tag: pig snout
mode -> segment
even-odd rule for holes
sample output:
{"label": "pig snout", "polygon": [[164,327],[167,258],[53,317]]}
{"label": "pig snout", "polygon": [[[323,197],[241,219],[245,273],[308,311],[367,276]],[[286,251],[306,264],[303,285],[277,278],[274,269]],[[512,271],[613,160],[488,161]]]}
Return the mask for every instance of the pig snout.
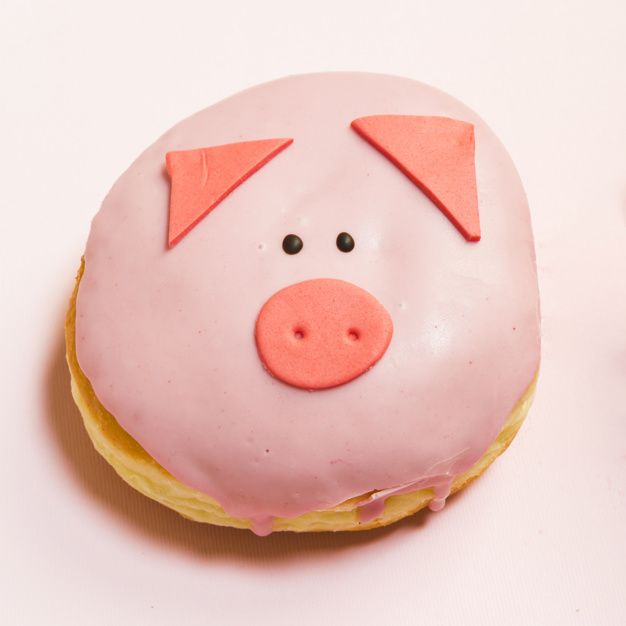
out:
{"label": "pig snout", "polygon": [[351,283],[335,279],[314,279],[291,285],[275,293],[261,308],[256,322],[255,335],[259,356],[267,370],[276,378],[295,387],[311,390],[325,389],[346,383],[365,373],[385,354],[393,333],[393,324],[389,313],[375,297],[363,289]]}

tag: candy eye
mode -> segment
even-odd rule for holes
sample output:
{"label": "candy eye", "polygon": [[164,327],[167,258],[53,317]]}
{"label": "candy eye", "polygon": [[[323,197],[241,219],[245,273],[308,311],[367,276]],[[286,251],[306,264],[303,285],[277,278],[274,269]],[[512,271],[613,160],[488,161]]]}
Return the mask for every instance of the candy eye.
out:
{"label": "candy eye", "polygon": [[303,246],[303,242],[301,238],[294,234],[289,234],[284,237],[282,244],[282,247],[285,253],[290,255],[294,255],[298,253],[302,250]]}
{"label": "candy eye", "polygon": [[353,250],[355,246],[355,242],[353,238],[349,233],[345,232],[341,232],[337,237],[336,242],[337,248],[341,251],[347,253]]}

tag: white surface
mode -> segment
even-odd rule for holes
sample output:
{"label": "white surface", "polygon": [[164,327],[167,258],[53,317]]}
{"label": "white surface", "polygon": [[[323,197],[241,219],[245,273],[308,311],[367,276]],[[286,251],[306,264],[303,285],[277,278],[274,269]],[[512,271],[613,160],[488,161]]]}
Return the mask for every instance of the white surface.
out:
{"label": "white surface", "polygon": [[[2,242],[0,247],[2,419],[0,423],[0,485],[4,504],[0,527],[0,624],[238,624],[242,623],[545,624],[626,625],[626,36],[626,9],[623,2],[313,2],[232,2],[1,3],[0,8],[0,155]],[[533,212],[542,296],[544,349],[538,396],[527,423],[510,449],[479,482],[451,501],[443,513],[419,515],[389,529],[354,535],[283,536],[258,539],[251,534],[193,525],[128,489],[91,448],[70,398],[62,348],[62,318],[91,218],[114,179],[145,146],[180,118],[246,86],[286,74],[334,69],[381,71],[420,79],[450,92],[479,112],[508,146],[525,183]]]}

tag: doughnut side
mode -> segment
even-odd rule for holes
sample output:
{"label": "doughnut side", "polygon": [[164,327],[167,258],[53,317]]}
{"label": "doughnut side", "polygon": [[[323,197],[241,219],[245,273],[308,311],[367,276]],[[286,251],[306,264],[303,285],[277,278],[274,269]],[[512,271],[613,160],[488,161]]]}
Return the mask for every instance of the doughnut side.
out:
{"label": "doughnut side", "polygon": [[[251,528],[250,520],[229,516],[214,499],[180,482],[155,461],[118,423],[99,401],[89,381],[81,369],[76,356],[75,334],[76,299],[85,263],[81,262],[65,322],[66,356],[71,376],[72,395],[81,413],[87,431],[96,449],[127,483],[143,494],[176,511],[184,517],[194,521],[238,528]],[[367,523],[360,523],[358,505],[371,496],[371,492],[349,500],[331,509],[310,512],[293,518],[275,518],[272,531],[308,532],[365,530],[385,526],[413,514],[429,505],[435,496],[433,489],[422,489],[386,498],[382,513]],[[537,373],[511,411],[501,431],[481,458],[466,472],[456,477],[452,484],[451,494],[460,490],[483,473],[499,455],[503,453],[516,435],[532,403],[537,378]]]}

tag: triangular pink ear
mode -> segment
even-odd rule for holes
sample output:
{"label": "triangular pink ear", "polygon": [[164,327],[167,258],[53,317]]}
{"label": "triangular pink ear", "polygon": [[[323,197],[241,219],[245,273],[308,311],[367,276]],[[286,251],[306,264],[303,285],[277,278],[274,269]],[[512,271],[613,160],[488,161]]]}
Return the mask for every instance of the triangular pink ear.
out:
{"label": "triangular pink ear", "polygon": [[444,117],[432,116],[378,115],[359,118],[352,122],[352,128],[393,163],[437,205],[469,242],[481,240],[476,183],[474,129],[472,124]]}
{"label": "triangular pink ear", "polygon": [[264,140],[249,141],[191,150],[170,152],[166,154],[166,167],[171,179],[169,214],[168,244],[170,248],[180,241],[192,228],[238,186],[285,148],[292,143],[293,139],[268,139]]}

